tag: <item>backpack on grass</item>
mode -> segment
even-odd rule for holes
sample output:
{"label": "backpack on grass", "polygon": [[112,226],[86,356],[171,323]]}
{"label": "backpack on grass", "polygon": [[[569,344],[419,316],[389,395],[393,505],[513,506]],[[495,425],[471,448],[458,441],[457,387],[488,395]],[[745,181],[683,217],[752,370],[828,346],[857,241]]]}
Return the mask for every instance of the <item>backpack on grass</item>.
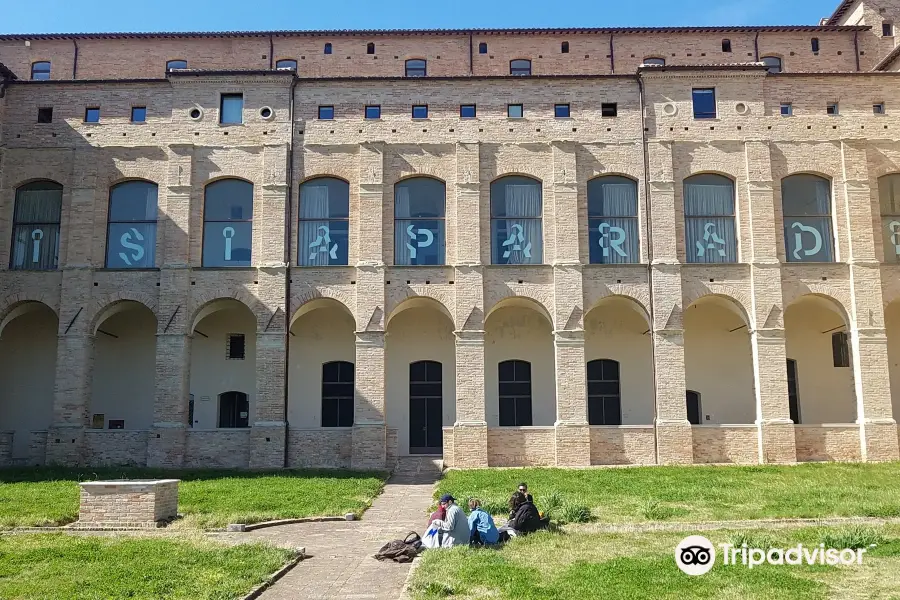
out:
{"label": "backpack on grass", "polygon": [[412,561],[420,552],[422,545],[420,536],[414,532],[410,532],[403,540],[399,539],[389,542],[380,548],[380,550],[373,556],[379,560],[392,560],[399,563],[404,563]]}

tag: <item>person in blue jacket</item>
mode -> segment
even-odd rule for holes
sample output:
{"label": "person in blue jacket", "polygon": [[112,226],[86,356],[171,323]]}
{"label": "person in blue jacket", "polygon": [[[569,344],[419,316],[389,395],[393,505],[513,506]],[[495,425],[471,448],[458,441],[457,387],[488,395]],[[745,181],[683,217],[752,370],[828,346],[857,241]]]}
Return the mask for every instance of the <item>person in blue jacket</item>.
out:
{"label": "person in blue jacket", "polygon": [[473,498],[468,501],[470,512],[468,521],[470,532],[470,543],[473,545],[496,544],[499,540],[499,532],[494,523],[492,516],[482,509],[480,500]]}

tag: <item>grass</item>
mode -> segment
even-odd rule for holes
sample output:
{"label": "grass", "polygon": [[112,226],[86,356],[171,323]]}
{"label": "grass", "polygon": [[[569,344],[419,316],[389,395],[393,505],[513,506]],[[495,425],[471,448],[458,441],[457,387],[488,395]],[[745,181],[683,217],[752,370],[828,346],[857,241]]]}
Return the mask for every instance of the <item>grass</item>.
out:
{"label": "grass", "polygon": [[382,489],[386,474],[328,470],[288,470],[272,472],[220,471],[168,471],[144,469],[0,469],[0,527],[61,525],[77,519],[79,491],[77,482],[87,480],[172,477],[181,479],[179,490],[179,512],[185,518],[177,523],[178,527],[217,528],[232,523],[251,523],[274,519],[319,516],[340,516],[350,512],[360,515]]}
{"label": "grass", "polygon": [[605,522],[692,521],[779,518],[817,518],[835,516],[900,517],[900,462],[877,464],[805,464],[794,466],[727,466],[657,467],[569,470],[549,468],[450,470],[439,484],[435,497],[448,491],[461,499],[473,496],[481,498],[485,509],[498,516],[508,513],[507,500],[520,481],[526,481],[539,509],[551,503],[558,505],[572,504],[588,506],[594,520]]}
{"label": "grass", "polygon": [[[496,600],[577,600],[602,597],[608,600],[679,600],[683,598],[765,600],[775,597],[792,600],[900,598],[900,527],[888,526],[869,532],[883,542],[868,552],[859,566],[812,566],[764,565],[751,570],[741,566],[722,566],[721,556],[710,573],[697,577],[684,576],[674,562],[674,548],[688,533],[602,534],[585,532],[572,525],[562,533],[541,532],[513,540],[500,549],[455,548],[451,550],[427,551],[413,576],[411,591],[416,600],[492,598]],[[779,547],[795,546],[799,543],[812,547],[828,539],[850,539],[853,535],[847,530],[828,528],[805,528],[777,531]],[[769,531],[718,531],[705,534],[715,544],[745,540],[771,540]]]}
{"label": "grass", "polygon": [[0,535],[0,598],[14,598],[18,600],[43,600],[62,597],[68,600],[93,600],[126,598],[212,600],[222,600],[241,597],[276,571],[291,558],[291,551],[262,545],[225,546],[201,539],[84,537],[61,534]]}

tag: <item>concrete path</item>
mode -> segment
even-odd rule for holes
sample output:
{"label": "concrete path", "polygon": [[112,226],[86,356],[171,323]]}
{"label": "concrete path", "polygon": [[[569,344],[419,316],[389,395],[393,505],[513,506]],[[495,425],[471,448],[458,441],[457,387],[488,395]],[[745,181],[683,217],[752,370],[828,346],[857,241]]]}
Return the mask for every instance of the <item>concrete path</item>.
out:
{"label": "concrete path", "polygon": [[438,465],[430,459],[404,457],[387,483],[383,492],[358,522],[339,522],[305,523],[266,528],[247,533],[219,535],[230,541],[268,541],[275,544],[306,548],[307,557],[261,596],[262,600],[395,600],[399,597],[411,565],[377,561],[371,556],[386,542],[403,537],[412,530],[420,534],[425,528],[435,483],[441,477]]}

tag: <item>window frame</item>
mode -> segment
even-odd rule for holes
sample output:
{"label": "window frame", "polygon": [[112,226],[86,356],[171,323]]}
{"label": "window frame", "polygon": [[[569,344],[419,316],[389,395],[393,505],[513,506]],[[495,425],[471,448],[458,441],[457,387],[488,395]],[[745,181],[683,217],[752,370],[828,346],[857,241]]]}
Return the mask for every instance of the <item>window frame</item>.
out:
{"label": "window frame", "polygon": [[478,50],[478,54],[488,54],[488,44],[485,42],[479,42]]}
{"label": "window frame", "polygon": [[[320,268],[336,266],[340,267],[349,265],[350,227],[350,185],[348,181],[334,176],[327,175],[313,177],[300,183],[298,188],[297,247],[296,263],[299,268]],[[339,222],[346,225],[345,229],[347,233],[346,249],[347,261],[324,264],[307,264],[303,259],[304,251],[308,252],[309,246],[304,247],[306,241],[302,239],[304,229],[303,224],[312,222],[327,222],[330,232],[332,223]],[[314,185],[318,182],[326,183],[330,181],[341,184],[342,193],[346,191],[347,205],[347,216],[333,216],[309,218],[303,216],[303,187],[307,185]]]}
{"label": "window frame", "polygon": [[[570,104],[567,103],[563,104],[554,104],[554,118],[571,118],[571,109]],[[560,113],[560,109],[564,109],[565,115],[558,114]]]}
{"label": "window frame", "polygon": [[[626,176],[609,174],[591,178],[586,184],[588,233],[589,247],[588,260],[589,264],[640,264],[640,226],[638,214],[640,210],[638,194],[639,190],[638,181]],[[610,215],[592,211],[592,198],[596,198],[595,191],[599,187],[599,192],[602,196],[604,184],[622,185],[627,183],[633,186],[634,196],[634,215]],[[627,220],[635,234],[633,248],[627,248],[633,251],[632,255],[625,257],[630,260],[604,260],[604,258],[615,258],[618,252],[612,252],[613,246],[600,246],[598,237],[595,245],[593,240],[595,230],[599,234],[599,228],[603,222]],[[598,256],[595,248],[607,248],[611,250],[605,254],[601,251]]]}
{"label": "window frame", "polygon": [[[243,125],[244,95],[242,92],[220,93],[219,114],[219,125],[231,126],[232,125]],[[225,121],[225,109],[226,101],[240,99],[240,121]]]}
{"label": "window frame", "polygon": [[731,40],[727,38],[723,38],[722,41],[722,52],[725,53],[733,53]]}
{"label": "window frame", "polygon": [[[518,104],[507,104],[507,119],[524,119],[524,105],[520,103]],[[514,107],[518,107],[520,113],[519,116],[512,116],[511,112]]]}
{"label": "window frame", "polygon": [[369,55],[375,55],[376,53],[376,46],[374,42],[368,42],[366,46],[366,54]]}
{"label": "window frame", "polygon": [[[226,333],[226,360],[246,360],[247,349],[246,342],[246,335],[243,333]],[[235,344],[239,339],[239,344]]]}
{"label": "window frame", "polygon": [[[891,264],[900,263],[900,224],[900,172],[894,172],[878,178],[877,182],[879,198],[879,214],[882,236],[882,246],[884,250],[884,262]],[[892,223],[898,223],[895,228],[890,227]],[[886,210],[885,199],[890,205]],[[895,195],[895,186],[898,191]],[[893,250],[889,254],[889,248]],[[896,186],[893,184],[896,179]]]}
{"label": "window frame", "polygon": [[[793,106],[791,102],[785,102],[780,104],[780,116],[785,117],[789,117],[793,116]],[[785,113],[785,108],[787,110]]]}
{"label": "window frame", "polygon": [[[104,268],[129,270],[136,269],[156,269],[156,246],[158,241],[159,209],[159,185],[155,182],[143,179],[130,179],[118,183],[110,187],[108,192],[106,240],[104,260]],[[149,266],[123,266],[111,267],[109,258],[111,233],[114,226],[125,224],[153,225],[153,245],[148,244],[147,249],[153,252],[153,264]],[[112,219],[113,209],[114,191],[133,183],[150,184],[156,188],[156,219],[124,220],[116,220]]]}
{"label": "window frame", "polygon": [[49,124],[53,122],[53,107],[38,107],[37,124]]}
{"label": "window frame", "polygon": [[[429,118],[428,105],[426,104],[424,105],[412,105],[411,118],[417,120],[423,120]],[[416,116],[416,109],[424,109],[424,115]]]}
{"label": "window frame", "polygon": [[[317,108],[317,120],[326,120],[330,121],[334,120],[334,105],[319,105]],[[322,114],[323,109],[331,110],[331,117],[323,117]]]}
{"label": "window frame", "polygon": [[[348,361],[336,360],[322,363],[320,370],[320,428],[352,427],[355,419],[355,363]],[[337,380],[326,380],[326,368],[333,365],[337,368]],[[331,393],[326,393],[326,386],[340,386],[338,391]],[[336,411],[326,410],[326,404],[337,403]],[[336,413],[334,422],[330,419],[332,411]],[[349,370],[349,381],[344,377]],[[349,401],[349,419],[347,414]],[[326,415],[330,416],[326,423]],[[346,393],[349,385],[349,395]]]}
{"label": "window frame", "polygon": [[570,52],[570,45],[568,41],[565,41],[561,42],[561,52],[562,54],[566,54]]}
{"label": "window frame", "polygon": [[[364,120],[381,120],[381,105],[365,105],[364,110]],[[370,110],[377,111],[377,116],[369,116]]]}
{"label": "window frame", "polygon": [[[242,429],[249,428],[250,399],[249,394],[235,390],[229,390],[218,395],[217,400],[217,429]],[[231,417],[226,420],[234,423],[230,425],[223,425],[222,403],[225,396],[233,399],[234,404]],[[246,402],[247,411],[246,424],[240,424],[245,420],[240,415],[240,404]]]}
{"label": "window frame", "polygon": [[[168,73],[174,70],[187,69],[188,67],[188,61],[185,59],[170,59],[166,61],[166,65],[165,69],[166,73]],[[185,65],[182,67],[178,67],[172,66],[172,63],[182,63]]]}
{"label": "window frame", "polygon": [[839,102],[828,102],[826,105],[826,115],[832,117],[840,116]]}
{"label": "window frame", "polygon": [[[533,426],[533,386],[532,365],[530,361],[511,359],[498,362],[497,366],[498,380],[498,422],[500,427],[524,427]],[[504,416],[509,416],[503,408],[504,399],[511,400],[513,408],[512,423],[504,423]],[[510,382],[503,379],[501,373],[503,365],[510,365],[513,370],[513,378]],[[525,385],[527,384],[527,394],[509,392],[515,391],[508,386]],[[518,377],[518,369],[523,369],[526,364],[528,373],[527,379]],[[524,417],[524,407],[519,405],[527,405],[527,418],[520,419],[520,414]],[[507,386],[506,391],[504,394],[504,386]]]}
{"label": "window frame", "polygon": [[[146,123],[147,111],[147,106],[131,106],[131,116],[130,121],[132,124],[141,123]],[[143,119],[137,120],[135,118],[135,110],[139,110],[143,111]]]}
{"label": "window frame", "polygon": [[[394,209],[393,213],[394,227],[394,265],[402,267],[419,266],[428,266],[433,267],[446,265],[446,239],[447,235],[446,212],[447,199],[446,194],[446,183],[434,177],[422,176],[414,176],[398,181],[394,186]],[[437,243],[438,255],[436,264],[412,262],[406,263],[398,262],[397,244],[399,240],[395,239],[400,235],[401,223],[412,225],[418,222],[438,222],[438,231],[440,239],[433,239],[433,243]],[[433,217],[412,217],[398,216],[398,199],[399,191],[404,187],[417,180],[426,180],[440,184],[442,196],[441,216]]]}
{"label": "window frame", "polygon": [[883,102],[878,102],[873,104],[873,114],[878,115],[882,115],[886,114],[885,103]]}
{"label": "window frame", "polygon": [[[519,58],[510,60],[509,65],[509,74],[512,76],[532,76],[532,61],[529,59]],[[523,64],[527,62],[527,69]],[[514,63],[519,63],[518,65],[514,66]]]}
{"label": "window frame", "polygon": [[[682,181],[682,205],[684,216],[684,237],[686,262],[693,264],[736,264],[740,262],[740,249],[737,226],[737,188],[735,180],[730,177],[717,173],[702,172],[689,176]],[[700,178],[714,178],[730,183],[731,195],[731,212],[727,214],[692,214],[688,213],[687,190],[688,185],[722,185],[714,183],[699,183],[695,184],[690,180],[696,180]],[[729,226],[728,236],[729,234],[733,241],[730,245],[726,239],[723,248],[726,252],[726,256],[720,257],[726,260],[714,261],[709,261],[709,249],[705,249],[701,261],[695,251],[697,240],[692,247],[688,226],[690,222],[711,219],[726,219]],[[734,252],[734,261],[727,260],[727,253],[733,246]],[[717,235],[723,232],[717,230]]]}
{"label": "window frame", "polygon": [[[506,174],[495,179],[490,183],[489,194],[490,227],[491,245],[491,264],[497,265],[544,264],[543,249],[543,182],[530,176],[515,174]],[[540,238],[536,243],[528,238],[527,242],[531,246],[523,249],[523,253],[527,251],[532,254],[531,259],[537,254],[537,260],[530,262],[502,262],[503,258],[501,254],[502,244],[498,246],[498,240],[496,236],[499,232],[499,221],[537,221]],[[494,191],[503,186],[511,184],[515,185],[517,180],[520,185],[535,185],[539,195],[539,214],[530,216],[512,216],[495,214]],[[512,258],[511,252],[507,260]]]}
{"label": "window frame", "polygon": [[325,55],[329,55],[333,54],[333,44],[330,42],[326,42],[324,45],[323,50],[323,54]]}
{"label": "window frame", "polygon": [[[31,63],[31,80],[38,81],[50,80],[52,71],[52,61],[35,61]],[[38,66],[47,65],[46,71],[42,68],[38,71]],[[36,75],[41,75],[37,77]]]}
{"label": "window frame", "polygon": [[[622,426],[621,395],[621,363],[613,359],[601,358],[586,362],[586,381],[588,409],[588,425],[593,426]],[[601,384],[615,383],[616,394],[592,393],[592,387],[596,390]],[[601,370],[601,379],[591,379],[592,364]],[[614,379],[605,377],[607,369],[612,369],[612,364],[615,365],[616,375]],[[599,419],[593,418],[597,416],[601,417]],[[611,415],[607,413],[615,413]]]}
{"label": "window frame", "polygon": [[832,333],[832,355],[834,368],[850,368],[852,362],[851,357],[850,340],[846,331],[840,331]]}
{"label": "window frame", "polygon": [[820,51],[820,41],[818,37],[815,37],[811,38],[811,49],[813,53],[817,55]]}
{"label": "window frame", "polygon": [[[605,103],[601,103],[601,118],[614,118],[618,116],[618,110],[616,102],[607,102]],[[613,114],[606,114],[610,112]]]}
{"label": "window frame", "polygon": [[[465,105],[460,105],[460,119],[473,119],[477,118],[477,104],[467,104]],[[471,116],[464,115],[462,110],[471,106],[472,112]]]}
{"label": "window frame", "polygon": [[[785,262],[794,264],[813,263],[832,264],[836,262],[835,218],[834,201],[834,181],[813,173],[799,172],[783,177],[779,183],[781,199],[781,213],[783,227]],[[820,231],[823,236],[822,244],[827,246],[829,261],[807,261],[800,259],[795,259],[790,249],[787,228],[789,219],[819,219],[827,224],[827,235]],[[828,212],[824,214],[789,214],[785,209],[785,182],[790,183],[791,178],[814,178],[827,183],[828,200],[827,204]]]}
{"label": "window frame", "polygon": [[895,35],[894,29],[894,25],[893,21],[888,21],[886,20],[882,22],[882,37],[894,37]]}
{"label": "window frame", "polygon": [[[702,88],[692,88],[692,106],[693,118],[696,120],[714,120],[718,118],[717,109],[717,102],[716,87],[704,87]],[[711,113],[704,111],[698,110],[698,97],[702,99],[706,95],[711,95],[713,112]]]}
{"label": "window frame", "polygon": [[[59,251],[61,231],[62,204],[64,192],[64,187],[55,181],[47,179],[40,179],[23,184],[17,187],[14,193],[13,212],[11,220],[11,248],[9,258],[9,269],[19,271],[55,271],[59,269]],[[48,268],[28,268],[27,261],[23,261],[23,266],[17,266],[15,262],[17,238],[16,231],[18,227],[32,228],[32,235],[28,237],[35,242],[34,234],[36,226],[41,228],[42,236],[39,240],[43,240],[45,235],[44,228],[56,226],[56,241],[53,257]],[[59,216],[57,221],[43,220],[39,221],[33,220],[17,221],[18,205],[22,200],[20,195],[30,191],[58,192],[58,207],[57,212]],[[23,256],[29,255],[25,247]]]}
{"label": "window frame", "polygon": [[[207,183],[203,189],[203,205],[201,251],[201,268],[219,268],[224,269],[245,268],[249,268],[253,266],[253,217],[255,210],[255,201],[256,187],[251,181],[236,177],[226,177]],[[207,225],[213,223],[250,223],[250,237],[249,242],[250,256],[248,260],[249,265],[208,265],[206,243],[207,239]],[[244,183],[250,186],[250,218],[230,219],[224,220],[220,219],[212,220],[207,218],[208,211],[207,207],[209,200],[208,196],[210,188],[225,181],[229,182],[234,181]]]}
{"label": "window frame", "polygon": [[[767,73],[771,74],[775,74],[783,72],[784,68],[784,64],[782,58],[776,55],[767,55],[761,57],[760,61],[766,64]],[[767,62],[767,59],[777,61],[777,65],[773,63]]]}
{"label": "window frame", "polygon": [[[299,64],[296,59],[284,58],[286,59],[280,59],[276,61],[275,66],[276,70],[278,69],[298,71]],[[282,66],[282,63],[293,63],[286,66]]]}
{"label": "window frame", "polygon": [[648,56],[643,58],[641,64],[643,65],[666,66],[666,60],[664,57],[656,56]]}
{"label": "window frame", "polygon": [[[84,123],[99,123],[101,118],[100,107],[98,106],[85,107]],[[88,118],[92,115],[92,111],[96,111],[96,119],[92,119]]]}
{"label": "window frame", "polygon": [[[405,77],[410,78],[423,77],[427,77],[427,59],[414,58],[405,60]],[[414,66],[411,67],[411,63],[421,63],[421,68]]]}

